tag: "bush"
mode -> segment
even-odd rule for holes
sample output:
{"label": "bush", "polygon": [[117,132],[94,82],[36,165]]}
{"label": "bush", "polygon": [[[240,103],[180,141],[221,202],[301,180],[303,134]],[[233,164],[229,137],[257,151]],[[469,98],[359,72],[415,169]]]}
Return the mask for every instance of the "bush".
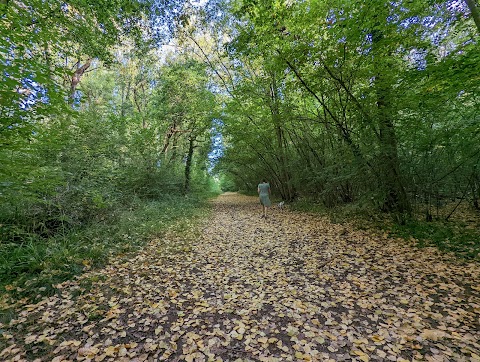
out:
{"label": "bush", "polygon": [[152,238],[162,235],[168,227],[180,220],[189,220],[196,215],[203,214],[206,208],[205,197],[187,197],[172,195],[165,195],[162,199],[145,201],[137,198],[126,208],[119,210],[106,222],[93,222],[89,224],[74,228],[65,233],[46,238],[33,234],[24,234],[22,242],[1,242],[0,247],[0,288],[4,289],[6,285],[14,286],[17,296],[24,295],[34,297],[38,294],[52,294],[55,290],[54,285],[68,279],[84,270],[93,266],[97,267],[105,263],[111,255],[133,251]]}

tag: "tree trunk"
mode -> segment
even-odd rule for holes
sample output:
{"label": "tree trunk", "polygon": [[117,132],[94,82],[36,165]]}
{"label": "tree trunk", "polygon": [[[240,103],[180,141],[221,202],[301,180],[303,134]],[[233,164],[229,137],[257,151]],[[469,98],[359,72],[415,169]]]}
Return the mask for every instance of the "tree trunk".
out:
{"label": "tree trunk", "polygon": [[477,27],[477,29],[480,35],[480,13],[476,4],[475,0],[465,0],[466,3],[470,10],[471,14],[472,17]]}
{"label": "tree trunk", "polygon": [[380,159],[383,178],[386,194],[385,204],[384,205],[386,210],[396,212],[410,214],[411,210],[411,206],[401,178],[398,156],[397,141],[393,122],[388,111],[388,102],[385,97],[385,89],[380,88],[379,91],[377,104],[379,109],[379,113],[380,147]]}
{"label": "tree trunk", "polygon": [[472,176],[471,186],[472,188],[472,203],[474,207],[476,210],[480,210],[480,206],[479,202],[480,196],[480,178],[478,174],[477,174],[475,170]]}
{"label": "tree trunk", "polygon": [[295,191],[291,182],[291,177],[289,169],[287,152],[286,148],[287,144],[284,136],[284,132],[281,124],[276,84],[275,76],[272,73],[272,82],[270,85],[270,98],[271,102],[270,105],[271,113],[276,135],[278,154],[277,158],[279,162],[280,186],[280,192],[283,200],[292,201],[295,196]]}
{"label": "tree trunk", "polygon": [[[134,102],[136,106],[140,116],[142,120],[142,128],[145,129],[147,128],[146,117],[147,116],[143,113],[145,112],[146,104],[144,104],[145,92],[141,94],[138,93],[137,88],[133,88],[133,94]],[[141,102],[143,103],[141,105],[140,101]]]}
{"label": "tree trunk", "polygon": [[[391,85],[382,72],[389,68],[388,61],[391,55],[387,52],[386,56],[379,52],[374,57],[375,68],[378,72],[375,76],[375,86],[377,97],[377,113],[379,132],[380,158],[379,157],[383,186],[386,192],[384,203],[384,207],[386,211],[398,213],[401,219],[399,221],[403,222],[403,215],[411,215],[411,206],[406,192],[403,183],[399,165],[397,141],[394,124],[391,114],[392,110],[390,102],[391,96]],[[379,49],[384,36],[381,31],[375,30],[372,33],[373,48]]]}
{"label": "tree trunk", "polygon": [[194,150],[195,137],[191,136],[189,138],[189,145],[185,166],[185,174],[184,193],[185,195],[189,193],[190,189],[191,173],[191,168]]}

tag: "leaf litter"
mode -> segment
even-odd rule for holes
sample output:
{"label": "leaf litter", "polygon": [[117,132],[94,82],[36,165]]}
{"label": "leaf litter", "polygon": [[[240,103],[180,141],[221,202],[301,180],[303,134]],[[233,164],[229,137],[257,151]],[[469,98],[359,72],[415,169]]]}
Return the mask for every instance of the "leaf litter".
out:
{"label": "leaf litter", "polygon": [[478,264],[461,262],[432,248],[417,249],[402,240],[353,229],[347,225],[333,224],[319,216],[274,209],[267,220],[261,219],[256,198],[227,193],[212,202],[212,213],[200,226],[153,240],[138,254],[112,260],[106,268],[89,272],[76,279],[57,286],[59,293],[36,304],[18,307],[18,317],[0,326],[3,348],[0,352],[0,361],[13,361],[312,361],[480,361],[480,268]]}

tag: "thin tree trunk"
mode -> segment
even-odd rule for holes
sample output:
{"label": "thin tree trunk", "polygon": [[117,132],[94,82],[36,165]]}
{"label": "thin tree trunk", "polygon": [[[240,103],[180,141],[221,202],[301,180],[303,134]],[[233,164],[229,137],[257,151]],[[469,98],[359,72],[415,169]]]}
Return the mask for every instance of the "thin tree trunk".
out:
{"label": "thin tree trunk", "polygon": [[79,83],[81,78],[85,72],[91,65],[92,60],[90,57],[81,67],[80,65],[80,61],[77,62],[76,67],[77,67],[73,74],[72,74],[70,86],[70,96],[72,101],[73,101],[75,94],[76,89]]}
{"label": "thin tree trunk", "polygon": [[470,10],[471,14],[472,17],[477,27],[477,29],[480,35],[480,13],[476,4],[476,1],[474,0],[465,0],[466,3]]}
{"label": "thin tree trunk", "polygon": [[278,100],[276,80],[274,74],[271,75],[272,82],[270,85],[270,108],[275,131],[278,150],[279,154],[278,155],[279,164],[281,179],[281,195],[284,200],[291,201],[294,199],[295,193],[291,183],[291,177],[288,162],[288,156],[286,150],[286,142],[283,129],[281,124]]}
{"label": "thin tree trunk", "polygon": [[327,115],[332,119],[337,130],[342,138],[349,146],[353,154],[361,165],[366,165],[371,167],[370,163],[365,160],[358,145],[352,140],[350,133],[341,123],[339,119],[335,116],[326,103],[323,96],[320,98],[307,84],[296,68],[291,64],[288,60],[284,59],[286,63],[289,67],[294,73],[296,77],[310,94],[318,101],[324,111],[325,121],[327,125],[326,119]]}
{"label": "thin tree trunk", "polygon": [[480,210],[479,200],[480,192],[480,178],[476,172],[476,169],[472,174],[471,178],[472,196],[472,203],[474,207],[476,210]]}
{"label": "thin tree trunk", "polygon": [[194,150],[195,137],[191,136],[189,138],[189,145],[185,166],[185,177],[184,190],[184,194],[188,194],[190,190],[191,172],[191,168]]}
{"label": "thin tree trunk", "polygon": [[142,128],[145,129],[147,128],[147,125],[144,113],[141,106],[139,102],[139,96],[137,92],[136,88],[133,89],[133,94],[134,102],[141,117],[142,121]]}

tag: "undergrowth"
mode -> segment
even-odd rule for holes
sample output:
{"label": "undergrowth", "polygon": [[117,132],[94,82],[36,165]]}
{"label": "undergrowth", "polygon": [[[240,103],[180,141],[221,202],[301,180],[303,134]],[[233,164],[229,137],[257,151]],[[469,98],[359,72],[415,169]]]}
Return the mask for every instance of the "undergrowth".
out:
{"label": "undergrowth", "polygon": [[412,220],[403,225],[393,224],[388,231],[391,236],[406,238],[414,238],[417,242],[418,247],[434,246],[444,252],[452,252],[458,257],[467,260],[475,260],[480,261],[480,230],[476,229],[467,229],[461,222],[449,222],[435,221],[429,222],[416,220]]}
{"label": "undergrowth", "polygon": [[[137,200],[123,210],[119,210],[107,220],[103,222],[91,223],[81,228],[71,230],[64,234],[58,234],[47,239],[33,235],[21,243],[0,243],[0,290],[9,294],[11,298],[17,300],[24,298],[30,302],[35,300],[44,295],[51,295],[56,292],[55,285],[69,279],[87,269],[98,267],[104,265],[109,257],[133,251],[139,248],[147,241],[162,235],[168,228],[182,220],[188,221],[206,211],[206,196],[198,197],[191,196],[187,197],[173,195],[164,197],[160,200],[151,201]],[[2,319],[7,318],[10,312],[5,310]],[[0,304],[0,310],[7,306]]]}
{"label": "undergrowth", "polygon": [[458,219],[448,221],[440,220],[426,221],[419,215],[406,220],[403,225],[395,222],[392,215],[380,212],[370,207],[364,207],[357,204],[353,204],[332,208],[327,208],[322,204],[303,199],[289,205],[292,210],[322,214],[326,216],[334,223],[350,223],[359,229],[387,232],[392,237],[398,237],[416,241],[416,246],[420,248],[433,246],[444,252],[452,252],[457,257],[463,260],[473,260],[480,261],[480,217],[477,218],[476,226]]}

